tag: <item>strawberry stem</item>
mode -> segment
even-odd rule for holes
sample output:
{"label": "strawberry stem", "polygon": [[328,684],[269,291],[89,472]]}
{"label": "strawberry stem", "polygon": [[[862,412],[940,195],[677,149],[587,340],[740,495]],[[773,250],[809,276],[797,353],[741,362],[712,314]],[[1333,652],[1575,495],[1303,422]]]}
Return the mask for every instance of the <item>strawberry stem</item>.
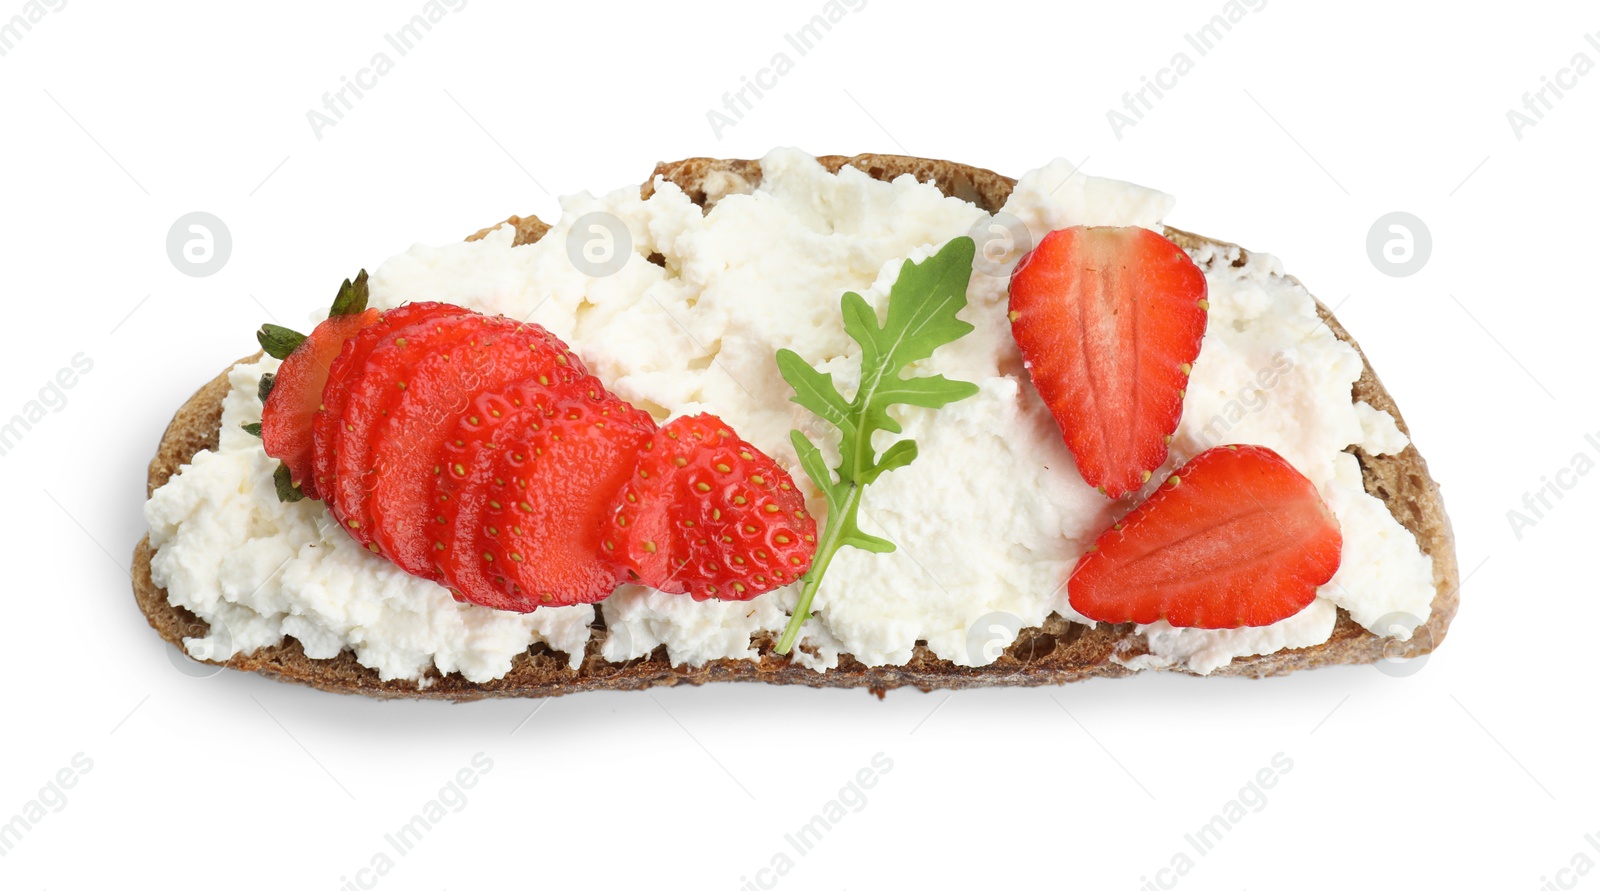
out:
{"label": "strawberry stem", "polygon": [[830,516],[813,565],[804,577],[801,593],[788,625],[775,650],[778,655],[788,654],[798,637],[803,625],[811,615],[810,606],[820,586],[822,579],[834,556],[845,544],[845,530],[855,528],[855,517],[860,504],[864,487],[852,483],[837,516]]}

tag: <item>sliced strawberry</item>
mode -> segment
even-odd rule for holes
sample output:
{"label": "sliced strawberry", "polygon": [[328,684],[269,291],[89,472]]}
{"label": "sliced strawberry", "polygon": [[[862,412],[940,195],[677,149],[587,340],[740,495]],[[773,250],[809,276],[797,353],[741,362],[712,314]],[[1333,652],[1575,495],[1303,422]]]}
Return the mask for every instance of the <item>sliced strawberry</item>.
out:
{"label": "sliced strawberry", "polygon": [[670,593],[689,593],[697,599],[745,600],[795,581],[809,569],[816,550],[816,525],[791,477],[773,459],[746,443],[715,415],[679,417],[661,429],[641,453],[639,463],[608,514],[604,546],[609,554],[633,572],[641,583]]}
{"label": "sliced strawberry", "polygon": [[432,486],[433,512],[429,529],[434,560],[440,574],[458,599],[498,608],[513,608],[513,602],[491,583],[478,541],[483,511],[490,497],[496,453],[546,424],[554,412],[556,403],[572,393],[532,381],[522,381],[498,393],[482,393],[469,409],[482,419],[479,425],[470,425],[464,415],[457,427],[457,435],[445,442],[438,459],[439,471]]}
{"label": "sliced strawberry", "polygon": [[1216,629],[1268,625],[1294,615],[1312,603],[1319,587],[1329,581],[1340,566],[1342,538],[1338,523],[1310,481],[1274,451],[1258,445],[1218,446],[1196,456],[1165,481],[1152,496],[1099,538],[1094,548],[1080,559],[1068,584],[1069,602],[1080,614],[1100,622],[1149,624],[1163,619],[1175,626]]}
{"label": "sliced strawberry", "polygon": [[[381,313],[377,321],[349,339],[332,363],[326,383],[321,393],[321,403],[312,420],[313,444],[313,460],[317,490],[330,494],[336,491],[336,453],[339,436],[345,432],[341,423],[352,386],[365,370],[367,358],[376,344],[392,331],[430,318],[458,315],[465,311],[460,307],[439,303],[411,303]],[[334,507],[334,498],[328,498],[330,508]]]}
{"label": "sliced strawberry", "polygon": [[[608,596],[624,578],[624,569],[602,555],[600,532],[617,492],[634,468],[638,453],[656,429],[650,416],[596,386],[582,395],[553,399],[543,420],[537,418],[543,408],[536,399],[528,415],[510,420],[503,426],[514,433],[488,451],[490,472],[468,486],[456,522],[456,565],[444,563],[446,577],[465,600],[503,609],[529,611],[539,607],[595,602]],[[470,535],[475,543],[473,551],[462,553]]]}
{"label": "sliced strawberry", "polygon": [[330,405],[327,414],[336,421],[330,446],[334,461],[333,485],[328,500],[333,515],[355,539],[376,552],[370,495],[382,472],[372,461],[372,447],[392,406],[405,390],[411,369],[423,358],[473,333],[460,323],[479,315],[456,307],[453,312],[435,314],[424,310],[408,324],[389,327],[368,347],[366,334],[352,341],[351,354],[364,345],[368,351],[360,366],[352,369],[349,386],[341,411],[336,415]]}
{"label": "sliced strawberry", "polygon": [[[680,419],[660,437],[651,417],[611,394],[559,340],[544,329],[443,304],[411,304],[384,313],[366,312],[320,326],[309,339],[269,325],[258,335],[265,349],[286,357],[270,427],[272,448],[293,462],[351,536],[412,574],[445,582],[459,599],[515,611],[598,601],[629,577],[698,597],[749,598],[803,576],[814,556],[816,527],[789,475],[712,416]],[[365,302],[364,275],[341,291],[334,308],[352,314]]]}
{"label": "sliced strawberry", "polygon": [[315,460],[317,476],[324,489],[331,490],[336,473],[334,448],[341,425],[335,422],[342,416],[352,387],[364,371],[367,359],[375,345],[394,330],[432,318],[458,315],[465,311],[461,307],[437,302],[407,303],[399,307],[381,312],[378,322],[351,339],[333,363],[323,394],[322,406],[313,424],[316,444]]}
{"label": "sliced strawberry", "polygon": [[1139,227],[1076,227],[1050,232],[1021,262],[1010,280],[1010,306],[1013,331],[1034,384],[1061,429],[1085,481],[1114,499],[1140,487],[1167,458],[1167,440],[1178,426],[1188,374],[1199,352],[1207,320],[1207,284],[1203,273],[1177,245],[1153,231]]}
{"label": "sliced strawberry", "polygon": [[291,481],[308,497],[320,498],[315,476],[313,424],[331,368],[347,340],[378,321],[379,311],[371,309],[359,313],[332,316],[316,326],[308,337],[285,358],[275,374],[271,390],[263,406],[261,434],[265,451],[270,456],[281,460],[288,469]]}
{"label": "sliced strawberry", "polygon": [[[503,317],[470,316],[452,322],[466,337],[437,345],[435,350],[415,363],[404,377],[406,387],[389,407],[371,441],[371,465],[379,470],[369,491],[375,538],[383,554],[409,573],[439,580],[427,522],[435,480],[444,477],[442,453],[447,443],[464,442],[467,430],[495,419],[473,410],[473,403],[481,394],[499,391],[526,379],[549,387],[576,381],[581,373],[569,353],[537,325],[522,325]],[[599,382],[582,375],[598,391]]]}

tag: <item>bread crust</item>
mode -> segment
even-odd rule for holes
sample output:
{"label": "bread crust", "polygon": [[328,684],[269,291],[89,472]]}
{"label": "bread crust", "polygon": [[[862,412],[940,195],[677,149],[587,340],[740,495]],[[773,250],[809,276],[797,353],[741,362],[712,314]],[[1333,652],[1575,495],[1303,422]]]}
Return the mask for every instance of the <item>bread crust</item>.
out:
{"label": "bread crust", "polygon": [[[384,681],[347,651],[332,659],[310,659],[295,638],[220,664],[329,691],[378,697],[471,700],[489,697],[542,697],[589,690],[615,690],[730,681],[751,681],[819,687],[862,687],[878,692],[906,686],[927,690],[989,686],[1036,686],[1134,674],[1111,659],[1145,653],[1144,639],[1129,625],[1083,626],[1052,615],[1041,627],[1027,628],[994,664],[979,668],[958,667],[919,645],[906,665],[868,667],[845,655],[836,669],[818,672],[772,654],[773,639],[757,636],[758,659],[719,659],[698,667],[672,667],[662,646],[646,658],[611,664],[598,654],[608,631],[597,621],[580,668],[570,669],[567,656],[538,644],[516,658],[507,676],[484,684],[429,669],[425,688],[410,681]],[[1414,444],[1399,454],[1379,457],[1351,447],[1361,466],[1366,490],[1382,500],[1432,559],[1436,592],[1430,619],[1403,642],[1369,634],[1341,608],[1330,640],[1320,645],[1237,659],[1211,674],[1261,678],[1313,667],[1415,657],[1430,653],[1443,639],[1459,605],[1459,574],[1452,531],[1438,486]],[[885,181],[907,173],[993,213],[1003,205],[1016,181],[991,171],[951,162],[892,155],[867,154],[818,158],[833,173],[847,164]],[[203,449],[216,448],[227,370],[196,392],[175,414],[149,467],[148,490],[153,492]],[[672,182],[703,207],[727,194],[754,190],[762,178],[759,161],[695,158],[658,165],[641,194],[653,193],[658,176]],[[134,595],[153,628],[172,645],[207,632],[204,621],[172,603],[150,577],[152,551],[147,535],[135,551],[132,570]],[[1353,386],[1353,396],[1389,413],[1409,437],[1405,420],[1362,353],[1364,371]],[[550,227],[533,217],[514,217],[469,237],[474,241],[503,224],[516,228],[515,244],[536,242]],[[1168,227],[1166,235],[1185,248],[1234,246]],[[1320,301],[1317,310],[1331,332],[1360,351],[1358,344]]]}

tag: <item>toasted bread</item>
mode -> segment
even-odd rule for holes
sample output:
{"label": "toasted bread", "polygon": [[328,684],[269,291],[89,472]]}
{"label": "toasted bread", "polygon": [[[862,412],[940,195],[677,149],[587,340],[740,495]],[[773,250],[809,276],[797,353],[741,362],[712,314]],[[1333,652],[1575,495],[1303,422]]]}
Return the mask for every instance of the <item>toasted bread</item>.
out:
{"label": "toasted bread", "polygon": [[[607,630],[598,619],[580,668],[570,669],[568,657],[537,644],[517,658],[507,676],[483,684],[430,670],[426,685],[404,680],[384,681],[347,651],[332,659],[309,659],[296,639],[228,659],[226,666],[330,691],[392,697],[469,700],[487,697],[541,697],[582,691],[730,681],[757,681],[825,687],[953,689],[983,686],[1034,686],[1133,674],[1115,660],[1146,652],[1144,640],[1131,625],[1084,626],[1052,615],[1041,627],[1026,628],[998,660],[981,668],[960,667],[935,656],[920,644],[906,665],[868,667],[844,655],[838,667],[821,673],[772,653],[775,640],[757,637],[758,659],[718,659],[699,667],[671,666],[663,646],[646,658],[612,664],[599,655]],[[1432,559],[1436,592],[1430,617],[1407,641],[1375,636],[1355,622],[1341,609],[1330,640],[1316,646],[1236,659],[1211,674],[1262,677],[1314,667],[1416,657],[1432,651],[1442,639],[1457,610],[1459,577],[1452,532],[1438,487],[1413,444],[1397,455],[1375,456],[1351,447],[1361,466],[1366,490],[1381,500]],[[884,181],[909,173],[991,213],[1002,207],[1016,181],[993,172],[950,162],[901,156],[869,155],[820,157],[831,172],[848,164]],[[203,449],[216,447],[227,378],[226,370],[192,396],[176,413],[149,468],[148,489],[153,492]],[[759,161],[696,158],[658,166],[642,191],[648,197],[658,176],[676,184],[697,203],[707,207],[726,194],[752,191],[762,179]],[[147,536],[134,552],[133,585],[138,604],[158,633],[175,646],[206,631],[205,622],[172,603],[151,578],[152,549]],[[1404,420],[1363,354],[1364,371],[1353,387],[1353,397],[1390,413],[1409,436]],[[514,217],[470,237],[476,240],[499,226],[514,226],[518,245],[539,240],[550,227],[533,217]],[[1166,235],[1185,249],[1231,245],[1168,227]],[[1360,348],[1320,301],[1317,310],[1335,337]]]}

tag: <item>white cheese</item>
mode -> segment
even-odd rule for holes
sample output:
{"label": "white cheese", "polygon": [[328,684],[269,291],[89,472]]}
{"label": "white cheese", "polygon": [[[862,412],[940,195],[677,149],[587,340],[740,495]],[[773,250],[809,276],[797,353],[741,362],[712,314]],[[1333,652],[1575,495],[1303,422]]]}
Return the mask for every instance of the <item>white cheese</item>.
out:
{"label": "white cheese", "polygon": [[[796,467],[788,431],[800,427],[831,453],[837,438],[790,399],[772,356],[786,346],[853,388],[858,350],[842,329],[839,295],[855,289],[881,310],[900,266],[989,221],[977,208],[908,177],[882,184],[849,167],[832,176],[801,151],[768,154],[760,188],[729,181],[707,214],[666,181],[645,201],[636,188],[564,198],[562,217],[539,243],[514,248],[509,227],[476,242],[415,247],[383,264],[371,277],[373,306],[436,298],[540,323],[564,339],[615,392],[658,417],[711,411],[794,473],[821,524],[826,506]],[[956,665],[987,665],[1020,628],[1041,624],[1052,612],[1083,622],[1069,607],[1064,580],[1093,538],[1138,499],[1111,502],[1083,483],[1052,419],[1029,383],[1006,316],[1006,277],[1024,250],[1052,229],[1078,224],[1158,226],[1173,200],[1159,192],[1077,173],[1063,160],[1025,175],[994,225],[1022,225],[1028,237],[988,259],[973,277],[963,315],[977,330],[911,369],[975,382],[978,395],[940,410],[897,409],[896,416],[921,449],[916,463],[886,475],[869,490],[861,516],[864,528],[899,545],[892,555],[845,550],[833,563],[794,658],[821,671],[847,653],[867,665],[903,664],[919,641]],[[273,464],[238,424],[260,418],[255,382],[270,360],[233,370],[219,449],[198,456],[148,504],[156,582],[213,626],[211,637],[190,642],[191,653],[221,657],[297,637],[315,658],[349,649],[386,678],[419,678],[431,665],[478,682],[502,675],[525,647],[542,642],[580,662],[594,608],[541,609],[525,617],[457,603],[438,585],[403,574],[328,524],[321,504],[279,505],[270,478]],[[1345,530],[1344,566],[1309,610],[1269,628],[1214,631],[1149,626],[1150,653],[1126,664],[1208,672],[1236,657],[1326,641],[1337,604],[1366,624],[1397,612],[1425,618],[1433,593],[1430,563],[1381,503],[1365,494],[1349,444],[1389,453],[1406,445],[1391,417],[1349,397],[1362,361],[1318,321],[1312,299],[1263,254],[1242,265],[1201,254],[1212,296],[1209,329],[1190,385],[1170,467],[1211,445],[1249,441],[1274,448],[1316,483]],[[601,654],[611,660],[638,658],[663,645],[674,665],[755,657],[752,635],[780,633],[798,594],[792,585],[746,603],[705,601],[626,585],[600,605],[611,632]],[[625,262],[611,275],[585,275],[568,253],[604,233],[570,233],[577,219],[599,211],[626,227]]]}

